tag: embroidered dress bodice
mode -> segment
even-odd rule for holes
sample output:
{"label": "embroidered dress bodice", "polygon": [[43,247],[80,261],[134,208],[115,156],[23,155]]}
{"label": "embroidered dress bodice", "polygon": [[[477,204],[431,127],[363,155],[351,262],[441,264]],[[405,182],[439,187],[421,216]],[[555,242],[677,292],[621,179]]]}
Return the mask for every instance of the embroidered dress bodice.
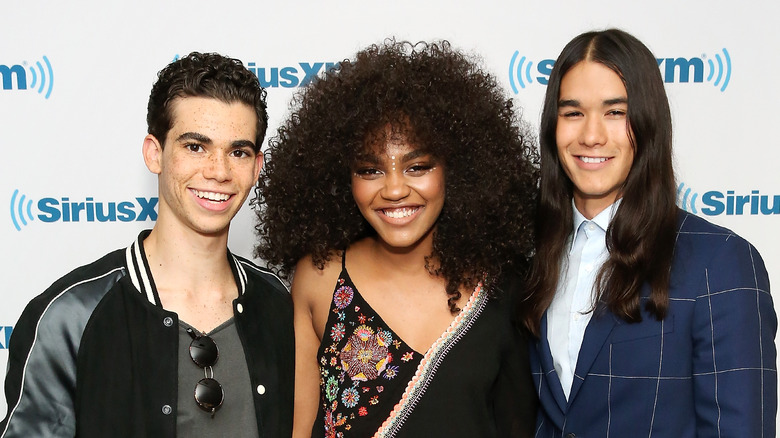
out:
{"label": "embroidered dress bodice", "polygon": [[444,333],[424,354],[414,350],[401,339],[364,300],[348,275],[347,269],[343,266],[336,285],[325,330],[318,353],[321,389],[319,413],[312,432],[312,437],[391,437],[402,426],[403,420],[412,410],[449,349],[465,332],[484,306],[486,301],[480,285],[476,288],[467,304]]}

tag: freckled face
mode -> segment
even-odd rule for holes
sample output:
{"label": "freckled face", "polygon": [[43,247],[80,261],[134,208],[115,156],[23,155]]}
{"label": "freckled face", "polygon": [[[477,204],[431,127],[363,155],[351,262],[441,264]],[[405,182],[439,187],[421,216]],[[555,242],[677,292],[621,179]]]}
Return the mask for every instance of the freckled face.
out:
{"label": "freckled face", "polygon": [[413,147],[404,138],[388,137],[384,147],[358,161],[352,172],[352,189],[353,197],[362,214],[377,233],[380,240],[390,247],[402,249],[415,248],[421,245],[432,246],[432,238],[435,225],[443,207],[445,198],[445,185],[443,167],[441,163],[429,154]]}
{"label": "freckled face", "polygon": [[150,134],[144,141],[144,155],[149,169],[159,175],[159,208],[158,223],[185,227],[202,234],[214,234],[227,233],[230,222],[243,204],[249,192],[257,180],[262,163],[262,155],[254,151],[257,118],[254,109],[245,104],[236,102],[228,104],[215,99],[199,97],[177,98],[173,103],[173,121],[163,146]]}
{"label": "freckled face", "polygon": [[564,170],[574,185],[574,202],[580,212],[588,218],[592,218],[621,197],[621,189],[633,164],[634,152],[630,139],[630,128],[627,123],[628,99],[625,87],[620,77],[612,70],[600,63],[583,60],[570,69],[562,78],[559,97],[556,139],[559,160]]}

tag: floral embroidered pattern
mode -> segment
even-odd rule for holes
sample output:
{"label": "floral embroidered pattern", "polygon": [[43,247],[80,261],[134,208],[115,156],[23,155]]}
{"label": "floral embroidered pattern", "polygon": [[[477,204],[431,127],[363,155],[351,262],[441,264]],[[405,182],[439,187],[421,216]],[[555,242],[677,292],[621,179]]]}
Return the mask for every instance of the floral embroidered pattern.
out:
{"label": "floral embroidered pattern", "polygon": [[329,377],[326,385],[325,394],[327,400],[331,402],[336,399],[338,390],[338,384],[337,380],[333,377]]}
{"label": "floral embroidered pattern", "polygon": [[345,327],[343,323],[336,323],[331,329],[330,335],[332,340],[335,342],[339,342],[343,337],[345,334]]}
{"label": "floral embroidered pattern", "polygon": [[373,435],[401,398],[408,381],[413,376],[422,356],[414,351],[393,333],[390,329],[363,299],[344,269],[335,288],[325,334],[319,353],[321,396],[320,418],[324,421],[324,436],[337,438],[348,437],[363,437]]}
{"label": "floral embroidered pattern", "polygon": [[345,347],[341,350],[340,355],[343,369],[347,372],[352,380],[360,381],[364,381],[376,379],[385,368],[389,358],[387,344],[384,336],[374,334],[373,330],[365,325],[361,325],[355,331],[348,341]]}
{"label": "floral embroidered pattern", "polygon": [[358,392],[355,388],[348,388],[343,391],[342,397],[342,402],[346,407],[351,408],[355,407],[360,400],[360,396]]}
{"label": "floral embroidered pattern", "polygon": [[334,294],[334,303],[338,309],[343,309],[347,307],[352,301],[354,294],[354,292],[352,288],[348,286],[343,286],[338,288]]}
{"label": "floral embroidered pattern", "polygon": [[[334,418],[334,413],[332,409],[326,409],[324,418],[325,420],[325,438],[338,438],[344,434],[337,431],[337,427],[344,425],[347,419],[340,414],[337,414],[336,418]],[[334,404],[335,407],[335,401]]]}
{"label": "floral embroidered pattern", "polygon": [[398,366],[388,366],[385,370],[383,377],[388,380],[391,380],[398,374],[399,368]]}

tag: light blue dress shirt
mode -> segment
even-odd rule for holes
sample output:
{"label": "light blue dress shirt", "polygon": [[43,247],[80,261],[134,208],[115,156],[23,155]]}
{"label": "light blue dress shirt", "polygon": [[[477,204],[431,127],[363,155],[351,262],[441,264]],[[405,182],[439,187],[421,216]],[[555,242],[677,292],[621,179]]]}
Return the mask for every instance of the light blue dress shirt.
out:
{"label": "light blue dress shirt", "polygon": [[570,249],[563,257],[557,289],[552,302],[547,311],[547,337],[551,350],[554,366],[565,394],[568,399],[574,376],[577,360],[586,328],[591,318],[595,301],[594,286],[596,277],[608,256],[606,245],[606,230],[620,203],[620,199],[592,219],[588,221],[577,209],[572,200],[574,217],[572,234],[569,239]]}

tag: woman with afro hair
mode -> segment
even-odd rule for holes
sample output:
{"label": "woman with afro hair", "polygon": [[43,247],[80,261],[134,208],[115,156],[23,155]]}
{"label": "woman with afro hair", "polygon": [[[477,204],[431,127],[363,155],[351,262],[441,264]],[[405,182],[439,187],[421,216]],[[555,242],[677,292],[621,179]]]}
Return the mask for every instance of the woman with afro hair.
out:
{"label": "woman with afro hair", "polygon": [[287,278],[292,277],[296,340],[295,436],[359,437],[382,436],[514,437],[532,435],[536,405],[524,338],[511,322],[512,303],[533,247],[533,219],[538,176],[538,159],[531,135],[493,78],[468,56],[451,48],[448,42],[414,44],[389,40],[364,50],[330,70],[296,95],[291,114],[269,146],[267,162],[257,188],[259,243],[255,252]]}

